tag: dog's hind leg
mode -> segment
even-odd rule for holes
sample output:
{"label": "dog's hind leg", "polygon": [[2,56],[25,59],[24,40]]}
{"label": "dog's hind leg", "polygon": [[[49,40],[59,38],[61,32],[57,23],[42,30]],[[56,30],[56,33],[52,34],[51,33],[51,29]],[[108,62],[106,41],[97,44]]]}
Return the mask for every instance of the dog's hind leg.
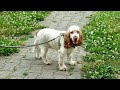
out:
{"label": "dog's hind leg", "polygon": [[43,60],[44,63],[48,65],[52,64],[52,61],[47,59],[47,55],[48,49],[46,46],[41,46],[41,56]]}
{"label": "dog's hind leg", "polygon": [[[34,46],[33,48],[33,52],[34,52],[37,59],[38,59],[42,58],[40,57],[40,53],[41,51],[39,46]],[[38,44],[37,38],[34,42],[34,45]]]}

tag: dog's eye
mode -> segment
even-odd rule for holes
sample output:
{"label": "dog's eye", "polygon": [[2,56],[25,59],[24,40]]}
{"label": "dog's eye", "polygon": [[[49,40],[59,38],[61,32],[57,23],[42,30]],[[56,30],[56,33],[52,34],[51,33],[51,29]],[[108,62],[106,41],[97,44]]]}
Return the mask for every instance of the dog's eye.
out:
{"label": "dog's eye", "polygon": [[76,32],[79,33],[79,31]]}
{"label": "dog's eye", "polygon": [[70,33],[73,34],[73,31]]}

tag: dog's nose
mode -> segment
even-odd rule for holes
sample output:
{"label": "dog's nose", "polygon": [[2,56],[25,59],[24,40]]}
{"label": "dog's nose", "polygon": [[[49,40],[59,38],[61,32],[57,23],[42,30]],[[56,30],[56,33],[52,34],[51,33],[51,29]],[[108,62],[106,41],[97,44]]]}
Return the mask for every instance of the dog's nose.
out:
{"label": "dog's nose", "polygon": [[73,39],[77,39],[77,36],[74,36]]}

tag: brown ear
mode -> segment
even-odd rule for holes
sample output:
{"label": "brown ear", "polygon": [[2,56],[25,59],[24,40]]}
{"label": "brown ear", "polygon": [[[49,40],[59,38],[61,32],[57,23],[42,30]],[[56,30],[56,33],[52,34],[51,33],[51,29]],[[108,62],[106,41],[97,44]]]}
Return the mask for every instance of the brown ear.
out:
{"label": "brown ear", "polygon": [[78,46],[81,46],[83,42],[83,36],[81,31],[79,31],[79,35],[80,39],[79,38]]}
{"label": "brown ear", "polygon": [[66,48],[70,48],[70,32],[66,32],[64,35],[64,47]]}

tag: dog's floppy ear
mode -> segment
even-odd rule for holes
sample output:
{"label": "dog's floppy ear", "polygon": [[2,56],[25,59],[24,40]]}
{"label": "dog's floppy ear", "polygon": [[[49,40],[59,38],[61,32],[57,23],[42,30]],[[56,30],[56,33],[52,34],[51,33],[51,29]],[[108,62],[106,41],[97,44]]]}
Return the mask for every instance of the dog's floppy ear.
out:
{"label": "dog's floppy ear", "polygon": [[83,36],[81,31],[79,31],[79,37],[80,37],[78,42],[78,46],[81,46],[83,42]]}
{"label": "dog's floppy ear", "polygon": [[66,48],[70,48],[71,47],[70,44],[70,32],[68,30],[64,35],[64,47]]}

